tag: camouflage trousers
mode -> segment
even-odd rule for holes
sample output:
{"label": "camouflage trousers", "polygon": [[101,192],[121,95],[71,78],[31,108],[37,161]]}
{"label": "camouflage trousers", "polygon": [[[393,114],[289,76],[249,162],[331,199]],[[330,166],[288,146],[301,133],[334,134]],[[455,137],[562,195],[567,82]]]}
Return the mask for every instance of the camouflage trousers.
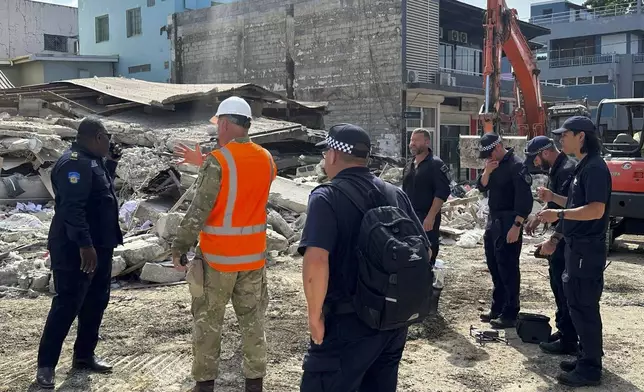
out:
{"label": "camouflage trousers", "polygon": [[192,372],[195,381],[207,381],[217,379],[219,372],[219,365],[221,349],[221,338],[226,306],[231,299],[238,321],[242,339],[243,361],[243,373],[245,377],[253,379],[264,377],[266,373],[267,354],[264,327],[265,314],[268,303],[268,293],[265,267],[255,271],[233,272],[220,272],[214,269],[204,262],[204,286],[203,295],[192,298],[192,312],[194,320],[193,341],[193,354],[194,358]]}

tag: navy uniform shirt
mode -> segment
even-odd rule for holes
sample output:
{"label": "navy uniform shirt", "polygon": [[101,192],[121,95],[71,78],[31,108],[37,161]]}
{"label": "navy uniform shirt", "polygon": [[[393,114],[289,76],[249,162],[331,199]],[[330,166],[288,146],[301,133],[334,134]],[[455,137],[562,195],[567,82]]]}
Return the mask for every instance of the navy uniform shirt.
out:
{"label": "navy uniform shirt", "polygon": [[[338,191],[330,187],[322,187],[314,190],[309,197],[306,222],[303,231],[298,251],[303,256],[307,247],[317,247],[329,251],[329,276],[327,294],[325,298],[325,304],[347,301],[355,294],[358,270],[358,265],[353,252],[356,245],[362,218],[362,214],[350,200]],[[331,182],[344,179],[382,184],[383,181],[371,174],[368,168],[360,167],[353,167],[341,171]],[[415,216],[411,203],[403,191],[397,188],[397,194],[398,206],[421,226],[420,222]],[[391,183],[384,186],[394,187]],[[422,232],[422,227],[418,228]]]}
{"label": "navy uniform shirt", "polygon": [[491,217],[501,213],[512,213],[525,219],[531,213],[533,205],[533,200],[531,187],[532,179],[528,169],[525,165],[523,161],[516,156],[513,149],[508,149],[507,153],[499,163],[498,167],[491,173],[487,186],[484,187],[481,183],[481,179],[482,173],[477,180],[477,187],[481,192],[488,191],[488,203]]}
{"label": "navy uniform shirt", "polygon": [[[450,183],[449,168],[440,158],[433,155],[431,151],[416,167],[414,158],[405,167],[403,175],[403,184],[402,188],[410,200],[415,211],[421,222],[426,218],[433,203],[435,197],[445,201],[447,200],[450,194]],[[434,224],[435,231],[440,225],[440,212],[436,217]]]}
{"label": "navy uniform shirt", "polygon": [[[554,193],[565,197],[568,194],[569,188],[576,165],[576,161],[567,156],[565,153],[561,152],[550,169],[549,174],[549,178],[548,189]],[[562,207],[553,202],[547,203],[547,208],[552,209],[558,209]],[[554,221],[553,225],[556,225],[557,232],[561,232],[561,225]]]}
{"label": "navy uniform shirt", "polygon": [[605,203],[606,207],[602,218],[588,221],[576,221],[563,219],[563,235],[567,238],[578,238],[595,239],[603,241],[609,225],[609,214],[610,200],[612,189],[612,181],[610,172],[603,158],[598,154],[593,155],[588,155],[581,160],[573,173],[573,177],[568,194],[566,209],[571,209],[581,207],[594,202],[598,202]]}
{"label": "navy uniform shirt", "polygon": [[49,232],[48,248],[60,249],[74,247],[114,248],[123,242],[123,238],[118,222],[118,203],[112,180],[116,169],[116,162],[111,161],[107,162],[102,158],[93,155],[74,142],[71,149],[66,151],[55,164],[51,173],[52,184],[55,195],[55,212]]}

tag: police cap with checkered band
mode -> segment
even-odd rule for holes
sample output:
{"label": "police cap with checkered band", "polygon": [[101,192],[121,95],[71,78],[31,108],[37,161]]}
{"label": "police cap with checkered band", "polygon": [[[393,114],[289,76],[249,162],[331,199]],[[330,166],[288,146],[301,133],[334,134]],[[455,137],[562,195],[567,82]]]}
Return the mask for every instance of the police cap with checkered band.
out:
{"label": "police cap with checkered band", "polygon": [[331,127],[325,140],[317,144],[315,146],[327,149],[332,149],[343,152],[350,155],[361,158],[367,158],[369,155],[371,147],[371,141],[367,132],[360,127],[352,124],[338,124]]}
{"label": "police cap with checkered band", "polygon": [[549,149],[555,146],[554,141],[546,136],[536,136],[528,142],[527,146],[525,150],[525,156],[533,157],[544,151]]}
{"label": "police cap with checkered band", "polygon": [[485,159],[489,158],[492,152],[497,145],[501,143],[502,140],[500,136],[494,133],[487,133],[480,138],[479,153],[479,159]]}

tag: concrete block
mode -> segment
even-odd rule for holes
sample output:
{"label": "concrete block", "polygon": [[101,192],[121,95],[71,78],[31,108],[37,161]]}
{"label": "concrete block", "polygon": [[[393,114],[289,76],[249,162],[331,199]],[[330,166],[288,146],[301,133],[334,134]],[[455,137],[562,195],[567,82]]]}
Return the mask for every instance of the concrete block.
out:
{"label": "concrete block", "polygon": [[51,274],[49,282],[49,292],[52,294],[56,294],[54,279],[54,278],[53,274]]}
{"label": "concrete block", "polygon": [[[479,144],[480,136],[476,135],[463,135],[459,137],[459,144],[461,168],[482,169],[484,168],[484,160],[479,159]],[[527,142],[527,138],[524,136],[504,136],[502,137],[504,148],[514,148],[514,154],[521,159],[525,159],[525,155],[524,153]]]}
{"label": "concrete block", "polygon": [[159,219],[156,225],[156,231],[159,236],[164,239],[169,239],[176,236],[178,228],[185,214],[178,213],[163,213],[159,215]]}
{"label": "concrete block", "polygon": [[268,229],[266,232],[267,236],[267,252],[274,251],[284,252],[288,249],[289,243],[287,239],[280,234],[272,230]]}
{"label": "concrete block", "polygon": [[112,268],[111,277],[113,278],[117,276],[127,268],[127,264],[124,259],[120,256],[117,256],[113,258],[112,263]]}
{"label": "concrete block", "polygon": [[271,187],[269,199],[270,202],[280,207],[300,213],[306,212],[309,196],[314,187],[304,184],[299,184],[289,179],[278,176],[273,182]]}
{"label": "concrete block", "polygon": [[126,263],[128,267],[147,261],[149,262],[158,260],[156,259],[165,254],[165,248],[162,246],[156,243],[141,240],[128,243],[115,249],[114,253],[114,257],[121,256]]}
{"label": "concrete block", "polygon": [[152,263],[146,263],[143,268],[140,275],[140,280],[145,281],[157,283],[168,283],[177,282],[185,279],[185,272],[181,272],[170,266],[166,266],[162,264]]}
{"label": "concrete block", "polygon": [[33,273],[30,289],[37,291],[44,292],[48,290],[49,286],[50,278],[50,274],[49,270],[35,270]]}
{"label": "concrete block", "polygon": [[272,226],[272,229],[283,236],[288,239],[292,238],[294,236],[295,232],[281,215],[275,211],[271,210],[268,214],[267,219],[267,223]]}

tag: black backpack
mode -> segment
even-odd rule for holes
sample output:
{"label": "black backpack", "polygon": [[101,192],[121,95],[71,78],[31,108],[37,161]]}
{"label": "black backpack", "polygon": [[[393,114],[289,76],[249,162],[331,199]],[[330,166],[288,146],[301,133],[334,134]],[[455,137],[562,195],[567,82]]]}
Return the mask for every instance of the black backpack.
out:
{"label": "black backpack", "polygon": [[355,180],[340,179],[323,185],[337,189],[353,203],[363,214],[354,254],[359,265],[356,291],[351,304],[358,317],[370,327],[381,331],[396,329],[420,322],[429,314],[433,279],[432,265],[428,251],[429,244],[420,224],[399,207],[395,188],[384,183],[377,187],[370,182]]}

